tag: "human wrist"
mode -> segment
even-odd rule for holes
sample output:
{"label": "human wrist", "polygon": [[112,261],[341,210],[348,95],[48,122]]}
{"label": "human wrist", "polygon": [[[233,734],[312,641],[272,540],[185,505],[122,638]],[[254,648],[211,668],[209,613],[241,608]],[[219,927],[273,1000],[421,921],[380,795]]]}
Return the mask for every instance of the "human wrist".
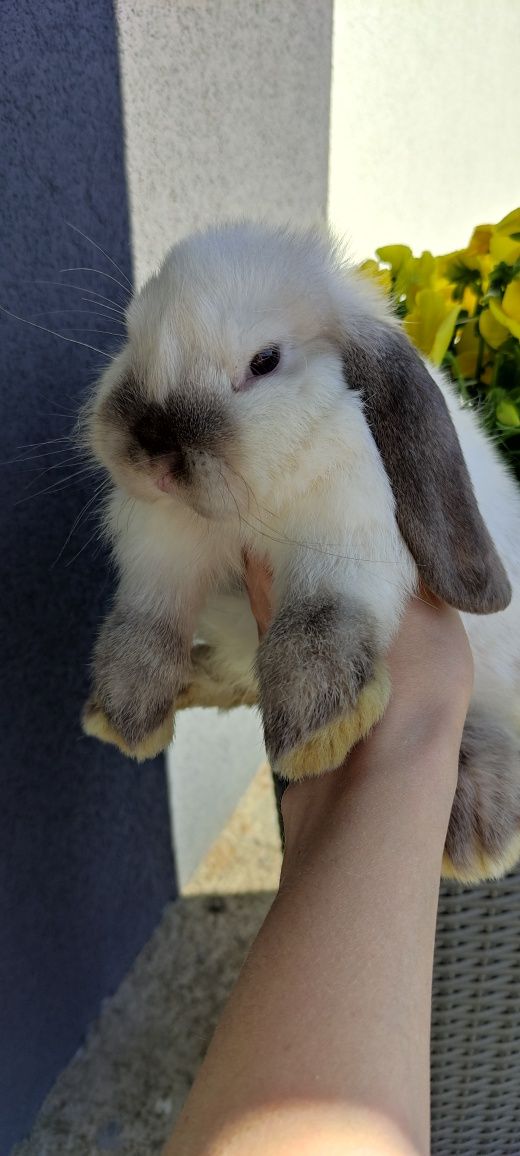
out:
{"label": "human wrist", "polygon": [[448,765],[451,759],[455,771],[458,760],[458,755],[467,708],[466,695],[448,695],[443,692],[426,698],[419,695],[392,697],[385,716],[366,739],[355,748],[349,759],[349,765],[359,760],[369,764],[382,758],[404,768],[408,759],[429,759],[437,754]]}
{"label": "human wrist", "polygon": [[290,786],[285,792],[282,803],[287,853],[318,843],[324,836],[329,846],[333,838],[348,840],[354,810],[358,815],[360,804],[367,817],[384,802],[388,810],[399,815],[402,820],[404,838],[410,821],[423,823],[427,829],[438,828],[440,839],[444,840],[456,786],[462,724],[453,712],[435,711],[425,717],[404,712],[380,724],[368,738],[354,749],[344,764],[335,770]]}

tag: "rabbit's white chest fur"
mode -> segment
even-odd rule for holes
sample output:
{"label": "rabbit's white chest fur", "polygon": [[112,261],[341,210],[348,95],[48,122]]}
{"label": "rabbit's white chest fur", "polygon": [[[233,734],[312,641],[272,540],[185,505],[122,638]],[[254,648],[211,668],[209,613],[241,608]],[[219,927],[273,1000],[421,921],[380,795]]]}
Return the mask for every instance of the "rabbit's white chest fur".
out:
{"label": "rabbit's white chest fur", "polygon": [[[361,591],[364,603],[372,607],[381,626],[380,645],[387,647],[407,595],[416,586],[416,567],[396,528],[392,490],[363,415],[360,397],[346,390],[337,365],[339,400],[309,423],[307,435],[292,452],[283,456],[284,434],[280,429],[280,469],[262,470],[263,456],[256,450],[257,470],[251,463],[247,471],[248,503],[226,520],[201,519],[181,500],[160,500],[153,504],[136,501],[130,515],[125,514],[126,494],[114,493],[109,517],[120,568],[135,590],[156,588],[159,603],[189,572],[194,592],[201,574],[210,589],[196,622],[195,635],[218,648],[230,679],[250,682],[258,635],[240,579],[245,548],[269,560],[274,572],[275,597],[292,572],[295,595],[313,592],[328,582],[356,597]],[[142,576],[133,580],[134,568]]]}

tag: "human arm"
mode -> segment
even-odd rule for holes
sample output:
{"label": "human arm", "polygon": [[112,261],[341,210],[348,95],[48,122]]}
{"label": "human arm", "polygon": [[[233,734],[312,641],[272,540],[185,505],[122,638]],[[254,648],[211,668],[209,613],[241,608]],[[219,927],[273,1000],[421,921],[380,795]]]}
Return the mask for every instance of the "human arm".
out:
{"label": "human arm", "polygon": [[429,1034],[432,960],[441,858],[456,780],[459,744],[473,679],[469,647],[458,615],[443,605],[413,600],[389,656],[394,695],[383,720],[338,771],[289,787],[283,800],[286,846],[280,889],[237,983],[167,1151],[167,1156],[305,1156],[349,1156],[362,1151],[368,1156],[409,1156],[428,1153],[429,1111]]}

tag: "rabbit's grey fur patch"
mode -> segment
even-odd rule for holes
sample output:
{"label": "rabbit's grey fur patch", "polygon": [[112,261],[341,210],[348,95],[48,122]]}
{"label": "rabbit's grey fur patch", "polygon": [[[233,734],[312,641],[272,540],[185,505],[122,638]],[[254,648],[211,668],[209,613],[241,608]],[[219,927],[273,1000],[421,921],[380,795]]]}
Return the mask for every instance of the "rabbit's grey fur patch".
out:
{"label": "rabbit's grey fur patch", "polygon": [[189,655],[178,631],[171,621],[153,618],[130,607],[120,604],[115,606],[102,627],[94,653],[94,700],[104,711],[109,721],[123,737],[128,746],[132,747],[141,742],[164,721],[186,676]]}
{"label": "rabbit's grey fur patch", "polygon": [[457,874],[472,876],[476,864],[476,876],[482,874],[478,866],[483,859],[497,865],[496,875],[502,874],[502,864],[507,857],[510,846],[520,836],[520,740],[508,725],[481,708],[474,707],[469,712],[464,729],[460,754],[458,782],[447,835],[445,850]]}
{"label": "rabbit's grey fur patch", "polygon": [[270,758],[274,760],[304,741],[318,729],[354,708],[360,691],[372,679],[377,652],[376,626],[369,614],[346,596],[322,593],[282,607],[259,647],[257,658],[257,667],[266,746]]}
{"label": "rabbit's grey fur patch", "polygon": [[394,492],[398,525],[427,586],[448,603],[468,612],[487,613],[505,609],[511,598],[511,585],[479,510],[455,429],[442,394],[434,385],[425,365],[400,330],[367,321],[367,344],[345,342],[344,359],[347,383],[362,392],[366,418],[378,447]]}

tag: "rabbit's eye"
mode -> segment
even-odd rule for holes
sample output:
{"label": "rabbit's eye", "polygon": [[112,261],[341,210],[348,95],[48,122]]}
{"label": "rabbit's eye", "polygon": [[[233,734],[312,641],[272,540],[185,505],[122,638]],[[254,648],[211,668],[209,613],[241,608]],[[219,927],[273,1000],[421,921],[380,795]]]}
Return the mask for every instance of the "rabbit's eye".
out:
{"label": "rabbit's eye", "polygon": [[280,350],[278,346],[274,345],[258,352],[251,361],[249,366],[251,373],[255,376],[266,375],[270,373],[278,366],[280,359]]}

